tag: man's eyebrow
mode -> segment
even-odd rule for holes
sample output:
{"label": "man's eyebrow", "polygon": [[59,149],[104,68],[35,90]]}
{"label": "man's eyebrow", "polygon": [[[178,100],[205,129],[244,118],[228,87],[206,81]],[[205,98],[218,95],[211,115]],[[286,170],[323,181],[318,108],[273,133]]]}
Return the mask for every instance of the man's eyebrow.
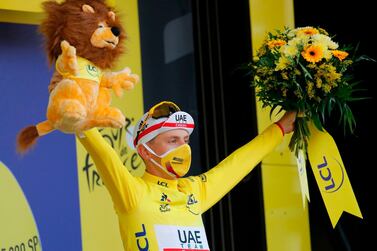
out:
{"label": "man's eyebrow", "polygon": [[179,136],[172,135],[167,137],[169,138],[167,139],[175,139],[179,138]]}
{"label": "man's eyebrow", "polygon": [[[169,138],[167,139],[176,139],[183,138],[181,136],[172,135],[167,137]],[[191,137],[188,135],[183,137],[184,139],[188,139]]]}

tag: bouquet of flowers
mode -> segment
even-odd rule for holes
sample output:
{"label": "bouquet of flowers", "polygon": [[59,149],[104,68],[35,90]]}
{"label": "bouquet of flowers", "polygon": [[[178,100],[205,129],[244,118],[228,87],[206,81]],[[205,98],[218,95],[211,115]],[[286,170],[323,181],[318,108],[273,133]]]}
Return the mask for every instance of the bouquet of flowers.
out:
{"label": "bouquet of flowers", "polygon": [[276,110],[297,110],[297,116],[294,133],[289,144],[290,150],[294,152],[297,158],[300,149],[306,154],[309,134],[308,122],[313,122],[319,130],[324,130],[322,125],[326,116],[330,116],[335,107],[339,108],[340,120],[345,129],[349,129],[352,133],[355,126],[355,119],[349,105],[350,101],[362,99],[362,97],[355,97],[356,87],[359,82],[354,80],[351,69],[354,64],[362,60],[372,60],[365,56],[356,57],[351,55],[351,50],[356,51],[351,46],[340,46],[323,28],[303,27],[292,29],[285,27],[282,31],[278,30],[274,33],[268,33],[267,37],[249,66],[252,78],[252,85],[256,90],[256,96],[262,103],[263,107],[271,107],[271,114]]}

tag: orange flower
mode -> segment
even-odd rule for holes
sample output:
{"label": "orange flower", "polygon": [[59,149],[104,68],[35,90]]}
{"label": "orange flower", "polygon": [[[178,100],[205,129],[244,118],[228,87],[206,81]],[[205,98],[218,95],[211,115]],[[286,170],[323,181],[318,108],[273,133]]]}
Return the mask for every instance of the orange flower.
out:
{"label": "orange flower", "polygon": [[271,49],[277,46],[281,46],[285,44],[286,44],[286,42],[282,40],[278,39],[279,40],[272,40],[267,42],[268,47]]}
{"label": "orange flower", "polygon": [[316,63],[320,61],[323,57],[323,51],[321,47],[317,45],[310,45],[312,46],[308,46],[305,50],[301,52],[301,54],[304,58],[307,61],[312,63]]}
{"label": "orange flower", "polygon": [[334,50],[333,49],[332,54],[341,61],[346,58],[349,54],[347,52],[338,50]]}
{"label": "orange flower", "polygon": [[301,34],[310,35],[318,34],[320,32],[316,29],[311,27],[305,27],[307,28],[302,28],[297,31],[297,34]]}

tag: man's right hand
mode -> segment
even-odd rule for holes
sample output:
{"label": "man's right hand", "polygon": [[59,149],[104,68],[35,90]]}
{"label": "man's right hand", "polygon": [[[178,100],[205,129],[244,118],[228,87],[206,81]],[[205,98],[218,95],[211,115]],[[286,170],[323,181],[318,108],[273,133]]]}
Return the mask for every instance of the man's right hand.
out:
{"label": "man's right hand", "polygon": [[295,111],[287,111],[277,122],[281,127],[284,132],[284,134],[287,134],[293,131],[294,129],[294,125],[296,118],[297,112]]}

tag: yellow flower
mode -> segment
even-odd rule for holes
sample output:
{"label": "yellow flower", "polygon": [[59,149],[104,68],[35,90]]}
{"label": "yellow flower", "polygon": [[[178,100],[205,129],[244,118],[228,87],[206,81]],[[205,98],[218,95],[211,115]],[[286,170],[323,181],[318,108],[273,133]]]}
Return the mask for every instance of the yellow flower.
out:
{"label": "yellow flower", "polygon": [[325,58],[327,60],[331,59],[332,55],[331,51],[329,50],[327,45],[325,44],[327,43],[321,43],[321,41],[317,41],[312,43],[312,46],[318,46],[322,52],[323,54],[323,58]]}
{"label": "yellow flower", "polygon": [[307,61],[312,63],[316,63],[320,61],[323,57],[323,51],[321,47],[317,45],[310,45],[301,52],[301,54],[304,58]]}
{"label": "yellow flower", "polygon": [[287,43],[283,40],[279,39],[275,40],[272,40],[267,42],[268,47],[271,49],[278,46],[281,46]]}
{"label": "yellow flower", "polygon": [[262,46],[262,48],[261,46],[257,52],[257,56],[260,57],[264,56],[266,53],[266,51],[265,46]]}
{"label": "yellow flower", "polygon": [[296,31],[298,36],[301,35],[312,35],[317,34],[319,33],[318,29],[308,26],[309,27],[305,27],[297,28]]}
{"label": "yellow flower", "polygon": [[288,80],[289,78],[288,73],[286,72],[281,72],[281,76],[284,80]]}
{"label": "yellow flower", "polygon": [[325,93],[330,93],[330,92],[332,88],[332,86],[330,85],[325,85],[324,84],[323,89]]}
{"label": "yellow flower", "polygon": [[316,77],[316,86],[319,90],[322,86],[322,79],[318,77],[317,79]]}
{"label": "yellow flower", "polygon": [[283,97],[286,97],[287,96],[287,92],[288,90],[287,89],[283,89],[282,92]]}
{"label": "yellow flower", "polygon": [[314,75],[316,82],[316,86],[318,89],[322,89],[325,93],[329,93],[330,92],[332,88],[337,86],[337,82],[341,79],[342,75],[342,74],[337,72],[335,67],[333,65],[323,64],[322,65],[318,67],[316,74]]}
{"label": "yellow flower", "polygon": [[290,64],[290,62],[288,58],[284,57],[280,57],[278,60],[278,62],[276,64],[275,70],[277,71],[286,69]]}
{"label": "yellow flower", "polygon": [[317,65],[313,63],[309,64],[308,63],[307,68],[313,69],[316,69],[317,67]]}
{"label": "yellow flower", "polygon": [[337,80],[338,81],[341,78],[342,74],[338,73],[333,65],[327,65],[325,64],[320,66],[320,70],[319,71],[326,80],[326,81],[335,85]]}
{"label": "yellow flower", "polygon": [[338,50],[333,50],[332,53],[334,56],[335,57],[339,59],[341,61],[345,59],[349,54],[347,52]]}
{"label": "yellow flower", "polygon": [[322,34],[316,34],[311,37],[313,44],[316,43],[323,44],[326,48],[333,49],[337,49],[339,45],[336,42],[332,41],[330,37]]}
{"label": "yellow flower", "polygon": [[286,57],[292,57],[292,58],[294,57],[299,53],[298,48],[294,45],[288,45],[290,44],[283,46],[280,51],[281,51],[282,54]]}
{"label": "yellow flower", "polygon": [[326,49],[325,49],[323,53],[324,54],[323,57],[324,58],[327,60],[331,59],[332,58],[332,54],[330,50]]}
{"label": "yellow flower", "polygon": [[284,55],[282,56],[294,58],[299,55],[299,48],[308,43],[309,40],[308,37],[296,37],[290,40],[289,40],[287,44],[281,47],[280,52]]}
{"label": "yellow flower", "polygon": [[306,90],[307,88],[307,93],[309,98],[312,99],[315,97],[315,92],[313,88],[314,87],[314,83],[309,81],[307,83]]}

